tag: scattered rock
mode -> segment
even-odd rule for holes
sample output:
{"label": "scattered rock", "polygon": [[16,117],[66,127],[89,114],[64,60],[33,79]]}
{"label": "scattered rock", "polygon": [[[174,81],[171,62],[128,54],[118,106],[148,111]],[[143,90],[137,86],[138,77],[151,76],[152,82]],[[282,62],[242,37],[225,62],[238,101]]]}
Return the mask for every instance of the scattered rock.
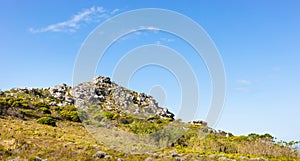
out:
{"label": "scattered rock", "polygon": [[217,158],[217,155],[216,154],[212,154],[207,157],[213,159]]}
{"label": "scattered rock", "polygon": [[71,87],[66,85],[66,84],[63,83],[62,85],[56,85],[53,87],[49,89],[49,91],[52,97],[57,98],[58,98],[64,101],[64,102],[61,103],[65,105],[68,104],[74,104],[74,99],[68,96],[69,95],[70,95],[69,91],[71,90]]}
{"label": "scattered rock", "polygon": [[179,156],[177,152],[173,151],[169,152],[171,153],[170,156],[174,158],[174,157],[178,157]]}
{"label": "scattered rock", "polygon": [[232,160],[226,157],[221,157],[219,158],[218,159],[218,160],[223,161],[228,161]]}
{"label": "scattered rock", "polygon": [[174,119],[174,115],[175,116],[173,113],[169,112],[167,108],[162,108],[158,107],[158,110],[156,114],[161,117],[165,117]]}
{"label": "scattered rock", "polygon": [[50,102],[49,105],[52,106],[57,106],[57,103],[55,102]]}
{"label": "scattered rock", "polygon": [[112,158],[112,156],[110,155],[106,155],[104,158],[107,160],[111,160]]}
{"label": "scattered rock", "polygon": [[158,158],[159,156],[159,154],[155,153],[154,153],[151,155],[155,158]]}
{"label": "scattered rock", "polygon": [[162,158],[164,157],[164,154],[158,154],[160,155],[157,157]]}
{"label": "scattered rock", "polygon": [[96,159],[106,158],[104,157],[108,154],[102,151],[99,151],[95,153],[92,157]]}
{"label": "scattered rock", "polygon": [[146,161],[152,161],[154,160],[150,157],[149,157],[144,160]]}
{"label": "scattered rock", "polygon": [[240,155],[239,160],[248,160],[248,157],[242,156],[241,157]]}
{"label": "scattered rock", "polygon": [[73,98],[69,97],[65,97],[64,101],[65,103],[70,105],[74,104],[75,100]]}
{"label": "scattered rock", "polygon": [[123,159],[122,158],[118,158],[117,161],[123,161]]}
{"label": "scattered rock", "polygon": [[47,159],[43,159],[39,157],[36,157],[34,161],[49,161]]}
{"label": "scattered rock", "polygon": [[189,122],[189,123],[197,125],[206,126],[207,126],[207,122],[202,120],[196,120]]}

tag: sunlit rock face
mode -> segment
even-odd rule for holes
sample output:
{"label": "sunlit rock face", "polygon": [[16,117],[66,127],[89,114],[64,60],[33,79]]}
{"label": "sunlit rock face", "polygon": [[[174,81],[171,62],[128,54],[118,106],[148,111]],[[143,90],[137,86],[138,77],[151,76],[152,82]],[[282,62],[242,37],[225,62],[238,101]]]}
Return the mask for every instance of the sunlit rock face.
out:
{"label": "sunlit rock face", "polygon": [[[72,89],[72,94],[74,101],[76,107],[82,109],[86,109],[92,106],[102,106],[106,110],[121,110],[126,113],[133,114],[137,117],[146,118],[156,116],[163,118],[169,118],[174,119],[174,114],[172,113],[166,108],[159,107],[157,101],[151,96],[144,93],[139,93],[125,88],[111,81],[109,77],[97,76],[92,80],[88,82],[84,82],[79,84]],[[56,91],[62,91],[61,94],[55,94],[59,96],[63,95],[64,91],[60,88]]]}

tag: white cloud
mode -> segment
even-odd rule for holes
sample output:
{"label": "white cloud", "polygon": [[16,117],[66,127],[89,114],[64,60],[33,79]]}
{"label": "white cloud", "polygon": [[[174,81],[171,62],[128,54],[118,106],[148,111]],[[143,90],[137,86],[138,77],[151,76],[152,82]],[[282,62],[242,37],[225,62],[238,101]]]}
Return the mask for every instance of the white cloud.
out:
{"label": "white cloud", "polygon": [[236,83],[239,84],[240,87],[234,88],[236,91],[241,92],[250,92],[251,90],[251,86],[253,85],[253,81],[249,80],[241,79],[240,80],[236,80]]}
{"label": "white cloud", "polygon": [[110,14],[114,15],[115,14],[121,10],[119,9],[114,9],[113,12],[112,10]]}
{"label": "white cloud", "polygon": [[239,84],[245,85],[249,85],[253,84],[253,82],[249,80],[237,80],[236,82]]}
{"label": "white cloud", "polygon": [[162,41],[169,42],[174,42],[176,40],[169,38],[161,38]]}
{"label": "white cloud", "polygon": [[46,32],[75,32],[80,28],[82,24],[96,21],[100,19],[107,18],[111,15],[112,15],[119,11],[119,9],[116,9],[111,12],[110,12],[106,10],[102,7],[101,6],[97,7],[94,6],[94,7],[89,8],[82,11],[74,15],[71,19],[61,22],[49,25],[47,27],[39,28],[30,28],[29,31],[33,33]]}
{"label": "white cloud", "polygon": [[139,26],[139,29],[144,30],[149,30],[155,32],[157,32],[161,30],[161,29],[158,28],[153,26]]}

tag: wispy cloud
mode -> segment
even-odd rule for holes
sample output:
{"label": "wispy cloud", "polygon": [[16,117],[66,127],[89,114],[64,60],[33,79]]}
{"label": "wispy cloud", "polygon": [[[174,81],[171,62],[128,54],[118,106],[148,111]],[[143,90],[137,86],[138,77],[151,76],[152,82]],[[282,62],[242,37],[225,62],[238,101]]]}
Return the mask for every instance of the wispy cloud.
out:
{"label": "wispy cloud", "polygon": [[112,11],[105,10],[102,6],[96,7],[95,6],[87,9],[84,9],[80,12],[72,16],[72,18],[68,20],[61,22],[49,25],[45,27],[39,28],[30,28],[29,31],[33,33],[48,32],[76,32],[82,25],[83,24],[91,22],[100,21],[98,20],[108,18],[111,16],[115,14],[119,11],[119,9],[115,9]]}
{"label": "wispy cloud", "polygon": [[249,85],[253,84],[253,82],[249,80],[238,80],[236,81],[238,84],[245,85]]}
{"label": "wispy cloud", "polygon": [[155,32],[159,32],[161,29],[158,28],[153,26],[139,26],[139,29],[142,30],[147,30]]}
{"label": "wispy cloud", "polygon": [[120,9],[115,9],[109,13],[113,14],[111,15],[113,15],[120,11]]}
{"label": "wispy cloud", "polygon": [[161,38],[162,41],[167,42],[174,42],[176,40],[169,38]]}
{"label": "wispy cloud", "polygon": [[253,84],[253,81],[244,79],[239,79],[241,80],[236,80],[236,83],[241,87],[234,88],[236,91],[241,92],[250,92],[250,90]]}

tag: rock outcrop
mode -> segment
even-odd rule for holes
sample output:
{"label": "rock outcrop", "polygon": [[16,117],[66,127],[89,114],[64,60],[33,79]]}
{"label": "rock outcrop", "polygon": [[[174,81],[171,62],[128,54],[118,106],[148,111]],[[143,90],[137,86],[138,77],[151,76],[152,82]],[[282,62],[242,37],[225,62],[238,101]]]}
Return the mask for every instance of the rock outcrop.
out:
{"label": "rock outcrop", "polygon": [[[155,116],[155,115],[162,118],[169,118],[174,119],[174,114],[172,113],[166,108],[159,107],[157,101],[151,96],[144,93],[140,93],[130,90],[118,85],[111,81],[109,77],[97,76],[92,81],[88,82],[81,83],[76,86],[72,89],[72,93],[76,108],[86,109],[92,106],[101,106],[107,110],[121,110],[128,114],[133,114],[137,117],[145,118]],[[56,90],[56,92],[59,92],[58,96],[64,96],[65,88],[62,88],[62,90]]]}
{"label": "rock outcrop", "polygon": [[170,112],[167,108],[163,107],[159,107],[157,101],[151,96],[144,93],[139,93],[128,89],[124,87],[120,86],[114,82],[108,77],[101,76],[97,76],[90,81],[81,83],[76,86],[72,87],[65,84],[60,85],[56,85],[50,88],[13,88],[10,92],[6,93],[0,90],[0,96],[5,94],[11,97],[17,98],[20,93],[28,94],[37,98],[50,98],[45,103],[50,106],[59,106],[74,105],[77,109],[81,109],[85,110],[90,107],[101,106],[104,111],[121,111],[124,113],[129,114],[137,118],[145,119],[150,117],[167,118],[174,120],[174,114]]}

